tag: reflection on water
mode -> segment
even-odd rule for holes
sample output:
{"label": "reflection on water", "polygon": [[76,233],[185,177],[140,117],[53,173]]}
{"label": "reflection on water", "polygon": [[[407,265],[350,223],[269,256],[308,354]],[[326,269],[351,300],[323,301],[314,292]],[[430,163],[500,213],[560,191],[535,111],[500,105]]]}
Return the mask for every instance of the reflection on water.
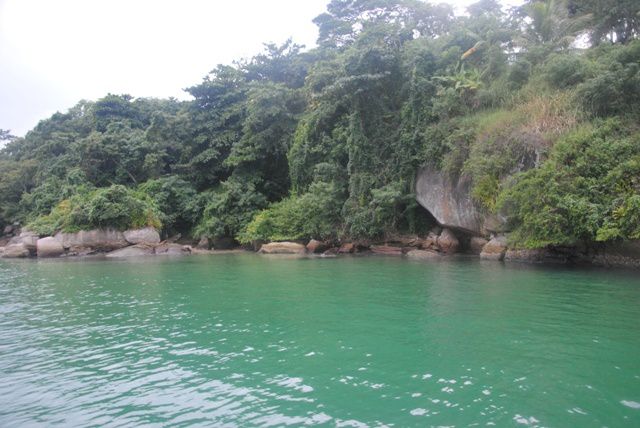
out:
{"label": "reflection on water", "polygon": [[0,426],[145,426],[281,426],[286,425],[395,426],[640,426],[640,280],[637,272],[509,266],[472,260],[423,262],[377,257],[322,259],[287,259],[238,254],[229,255],[124,261],[0,261]]}

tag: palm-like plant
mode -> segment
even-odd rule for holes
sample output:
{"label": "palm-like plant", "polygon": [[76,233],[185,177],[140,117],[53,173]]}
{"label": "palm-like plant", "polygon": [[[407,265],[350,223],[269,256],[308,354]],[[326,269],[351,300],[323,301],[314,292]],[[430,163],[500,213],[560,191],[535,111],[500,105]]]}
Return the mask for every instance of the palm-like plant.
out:
{"label": "palm-like plant", "polygon": [[568,5],[567,0],[534,0],[527,3],[521,7],[521,12],[524,16],[525,30],[524,28],[522,44],[526,46],[541,44],[549,46],[555,49],[565,49],[569,47],[579,33],[585,30],[586,26],[590,19],[590,16],[585,16],[577,17],[571,16]]}

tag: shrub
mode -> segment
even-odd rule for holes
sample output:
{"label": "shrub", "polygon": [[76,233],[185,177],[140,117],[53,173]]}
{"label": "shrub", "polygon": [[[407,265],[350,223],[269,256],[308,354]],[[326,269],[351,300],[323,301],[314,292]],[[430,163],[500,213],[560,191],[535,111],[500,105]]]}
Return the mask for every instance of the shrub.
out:
{"label": "shrub", "polygon": [[557,89],[565,89],[577,85],[593,75],[588,61],[582,57],[575,54],[553,55],[545,65],[543,72],[546,80],[551,86]]}
{"label": "shrub", "polygon": [[252,219],[256,213],[267,205],[267,198],[256,189],[256,184],[250,179],[239,177],[231,177],[218,188],[205,194],[206,203],[201,219],[194,229],[194,235],[212,238],[229,237],[234,237],[241,232]]}
{"label": "shrub", "polygon": [[131,228],[140,228],[148,226],[160,229],[162,224],[160,218],[161,214],[151,199],[144,193],[131,190],[121,185],[115,185],[105,188],[100,188],[90,192],[76,195],[62,201],[55,206],[48,215],[38,217],[26,227],[42,235],[51,235],[58,231],[71,232],[108,227],[123,230]]}
{"label": "shrub", "polygon": [[549,158],[541,167],[516,176],[514,184],[503,191],[497,205],[509,214],[515,240],[527,247],[539,247],[547,245],[570,245],[580,241],[602,241],[614,239],[634,239],[640,236],[640,147],[640,135],[632,124],[615,119],[609,119],[570,133],[553,147]]}
{"label": "shrub", "polygon": [[171,233],[179,231],[186,231],[191,229],[196,222],[202,210],[200,206],[196,191],[191,184],[176,176],[169,176],[147,181],[139,186],[139,190],[150,197],[158,208],[162,216],[161,220],[166,230]]}
{"label": "shrub", "polygon": [[293,195],[279,202],[273,204],[268,208],[258,213],[237,238],[240,242],[247,243],[253,240],[268,240],[272,241],[295,240],[306,238],[328,239],[336,236],[340,218],[340,208],[342,200],[334,184],[325,182],[315,182],[310,187],[308,192],[302,195]]}

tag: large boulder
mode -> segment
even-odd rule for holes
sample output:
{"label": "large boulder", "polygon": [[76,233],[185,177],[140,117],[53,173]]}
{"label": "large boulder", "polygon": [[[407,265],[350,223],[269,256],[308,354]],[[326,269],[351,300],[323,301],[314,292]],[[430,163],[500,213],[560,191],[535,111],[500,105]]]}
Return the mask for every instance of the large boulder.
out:
{"label": "large boulder", "polygon": [[29,256],[30,252],[24,243],[17,243],[13,244],[10,244],[4,247],[4,251],[2,253],[2,258],[24,258]]}
{"label": "large boulder", "polygon": [[54,236],[58,241],[62,243],[63,247],[77,253],[85,253],[89,250],[96,251],[111,251],[131,245],[126,240],[122,232],[114,229],[96,229],[88,231],[82,231],[75,233],[67,233],[59,232]]}
{"label": "large boulder", "polygon": [[437,245],[440,250],[445,253],[450,254],[457,252],[460,246],[460,242],[450,229],[444,228],[437,240]]}
{"label": "large boulder", "polygon": [[35,254],[36,252],[37,241],[39,237],[36,233],[28,230],[23,229],[19,235],[12,237],[8,244],[23,244],[26,249],[31,253],[29,254]]}
{"label": "large boulder", "polygon": [[105,257],[114,258],[127,258],[134,257],[147,256],[155,254],[154,247],[146,245],[140,244],[135,245],[123,248],[107,253]]}
{"label": "large boulder", "polygon": [[506,237],[501,235],[493,238],[482,248],[482,252],[480,254],[480,258],[486,260],[495,260],[502,261],[504,257],[507,250],[507,241]]}
{"label": "large boulder", "polygon": [[338,249],[337,253],[340,254],[350,254],[355,252],[356,250],[356,245],[353,243],[343,243]]}
{"label": "large boulder", "polygon": [[38,240],[37,243],[37,256],[41,258],[54,257],[58,257],[64,254],[65,250],[61,242],[57,240],[53,237],[46,237]]}
{"label": "large boulder", "polygon": [[155,228],[151,227],[144,227],[146,228],[128,230],[123,233],[124,238],[128,243],[136,245],[137,244],[147,244],[151,245],[160,243],[160,236],[158,232]]}
{"label": "large boulder", "polygon": [[306,249],[304,245],[298,243],[292,242],[271,242],[273,243],[263,244],[259,251],[260,253],[269,254],[302,254],[306,253]]}
{"label": "large boulder", "polygon": [[306,248],[308,252],[316,254],[325,252],[329,247],[325,242],[320,241],[313,239],[312,239],[307,243]]}
{"label": "large boulder", "polygon": [[471,179],[464,175],[454,180],[448,174],[431,167],[423,167],[417,172],[416,187],[416,198],[419,204],[429,211],[440,225],[456,229],[461,229],[476,234],[480,234],[483,222],[483,218],[474,205],[470,195]]}

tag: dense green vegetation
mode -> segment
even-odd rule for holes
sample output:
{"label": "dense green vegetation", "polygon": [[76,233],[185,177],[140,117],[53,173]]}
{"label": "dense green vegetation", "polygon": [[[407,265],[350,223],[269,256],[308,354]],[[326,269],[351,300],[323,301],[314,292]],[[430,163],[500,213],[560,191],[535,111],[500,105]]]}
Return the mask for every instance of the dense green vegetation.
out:
{"label": "dense green vegetation", "polygon": [[289,40],[282,45],[266,45],[264,52],[246,61],[216,67],[201,83],[187,89],[193,101],[146,99],[111,94],[97,101],[82,101],[68,111],[42,121],[22,139],[3,131],[0,138],[9,141],[0,152],[0,225],[19,221],[42,233],[106,226],[122,228],[154,225],[169,234],[179,232],[215,238],[231,237],[245,243],[255,239],[376,238],[399,232],[423,232],[428,225],[425,213],[415,202],[413,187],[416,170],[425,163],[453,176],[468,175],[472,181],[472,196],[482,211],[507,214],[518,243],[530,246],[600,240],[640,238],[640,142],[637,123],[640,116],[640,3],[633,0],[574,1],[550,0],[529,2],[506,12],[494,0],[483,0],[469,7],[467,16],[454,16],[450,7],[413,0],[331,0],[325,13],[314,19],[319,29],[318,47],[307,51]]}

